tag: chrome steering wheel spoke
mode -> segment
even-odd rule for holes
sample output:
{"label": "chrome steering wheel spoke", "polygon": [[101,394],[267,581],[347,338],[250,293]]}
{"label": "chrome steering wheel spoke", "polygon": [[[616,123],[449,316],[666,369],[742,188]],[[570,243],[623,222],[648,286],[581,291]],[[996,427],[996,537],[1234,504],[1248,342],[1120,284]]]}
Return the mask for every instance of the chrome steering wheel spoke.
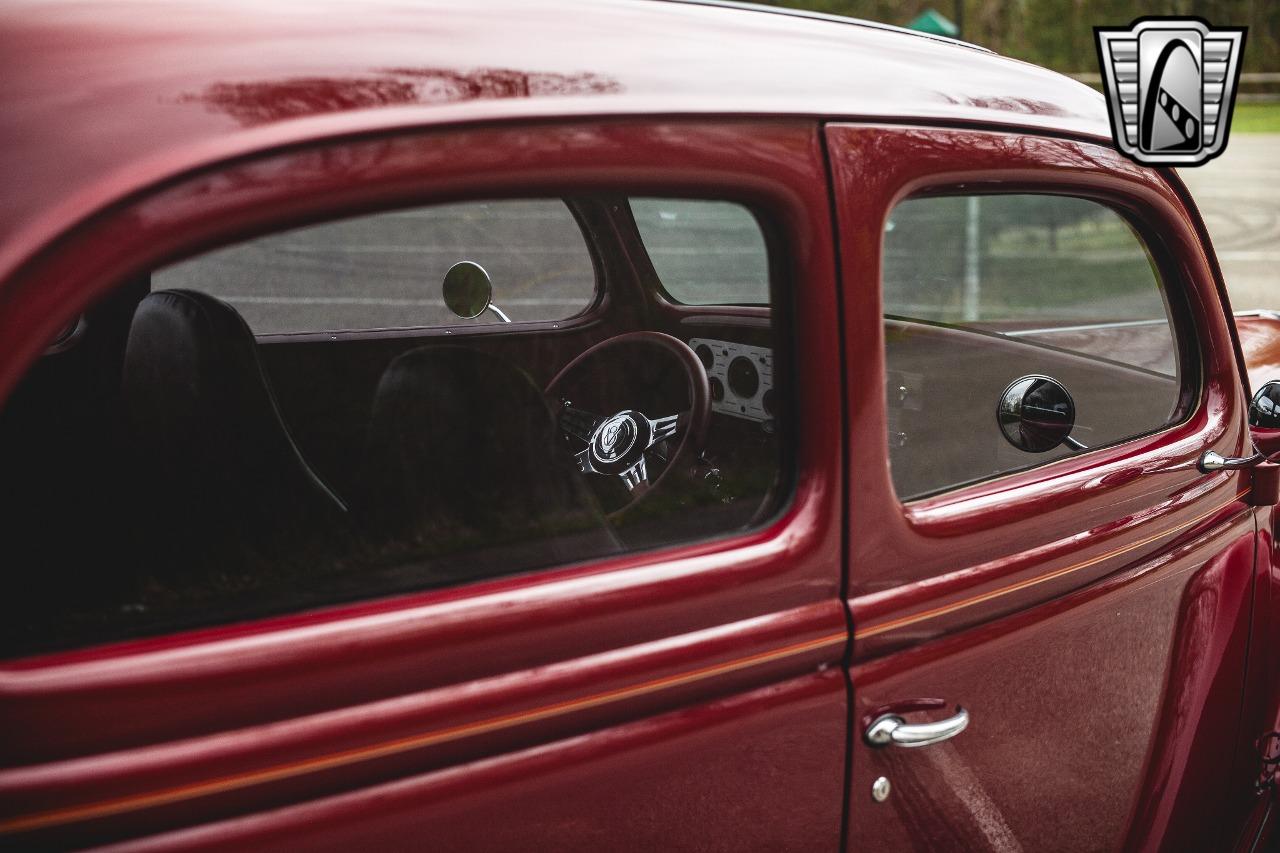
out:
{"label": "chrome steering wheel spoke", "polygon": [[559,420],[560,429],[566,434],[585,442],[587,446],[572,455],[581,473],[618,477],[631,494],[638,496],[650,486],[647,454],[653,452],[659,460],[668,462],[662,452],[664,443],[676,436],[685,421],[685,415],[678,414],[651,419],[637,411],[625,410],[604,418],[574,406],[566,399],[562,404]]}
{"label": "chrome steering wheel spoke", "polygon": [[647,488],[649,484],[648,479],[646,458],[642,454],[637,462],[632,466],[618,475],[629,492],[633,492],[638,489]]}
{"label": "chrome steering wheel spoke", "polygon": [[649,420],[651,431],[651,437],[647,449],[675,435],[679,428],[681,416],[679,414]]}

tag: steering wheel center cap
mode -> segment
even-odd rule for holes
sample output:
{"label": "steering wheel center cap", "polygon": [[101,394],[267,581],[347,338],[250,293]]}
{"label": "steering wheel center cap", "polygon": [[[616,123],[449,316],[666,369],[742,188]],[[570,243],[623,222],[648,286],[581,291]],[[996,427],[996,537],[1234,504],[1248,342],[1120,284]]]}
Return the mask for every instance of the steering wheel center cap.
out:
{"label": "steering wheel center cap", "polygon": [[608,418],[596,430],[591,442],[592,455],[602,462],[613,462],[623,457],[635,446],[640,432],[631,412],[623,412]]}

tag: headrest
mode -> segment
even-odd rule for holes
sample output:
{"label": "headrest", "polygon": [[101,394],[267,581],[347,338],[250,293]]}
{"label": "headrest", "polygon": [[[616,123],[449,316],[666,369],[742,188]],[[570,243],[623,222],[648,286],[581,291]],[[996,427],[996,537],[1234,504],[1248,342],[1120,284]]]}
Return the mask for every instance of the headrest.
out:
{"label": "headrest", "polygon": [[145,444],[154,462],[171,467],[170,475],[206,477],[210,486],[218,482],[230,488],[232,494],[249,490],[282,490],[301,485],[338,509],[344,508],[340,499],[318,478],[303,458],[288,431],[259,358],[256,340],[241,316],[231,306],[207,294],[184,290],[163,290],[146,295],[135,312],[127,344],[122,382],[126,419],[137,440]]}

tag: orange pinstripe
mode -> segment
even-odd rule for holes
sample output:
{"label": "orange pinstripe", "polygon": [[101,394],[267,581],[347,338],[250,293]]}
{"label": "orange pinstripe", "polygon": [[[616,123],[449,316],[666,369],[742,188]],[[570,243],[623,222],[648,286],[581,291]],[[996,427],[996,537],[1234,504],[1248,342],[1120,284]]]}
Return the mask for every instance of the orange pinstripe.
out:
{"label": "orange pinstripe", "polygon": [[863,639],[943,615],[1064,576],[1124,554],[1164,537],[1172,535],[1191,527],[1245,497],[1250,492],[1246,490],[1237,494],[1230,500],[1188,521],[1082,562],[1058,569],[962,600],[898,618],[855,631],[855,639]]}
{"label": "orange pinstripe", "polygon": [[738,659],[579,698],[567,700],[527,711],[516,712],[372,745],[354,748],[313,758],[171,788],[46,811],[0,820],[0,834],[15,833],[119,814],[270,782],[383,757],[427,746],[562,715],[643,695],[792,656],[847,640],[847,632],[836,633]]}
{"label": "orange pinstripe", "polygon": [[[449,741],[584,710],[774,661],[845,641],[844,631],[718,664],[520,712],[516,712],[363,747],[359,747],[299,761],[157,791],[62,808],[0,820],[0,834],[10,834],[135,811],[366,761]],[[855,639],[865,638],[936,617],[1058,578],[1126,553],[1197,524],[1248,495],[1247,489],[1219,506],[1188,521],[1096,557],[960,601],[894,619],[856,632]]]}

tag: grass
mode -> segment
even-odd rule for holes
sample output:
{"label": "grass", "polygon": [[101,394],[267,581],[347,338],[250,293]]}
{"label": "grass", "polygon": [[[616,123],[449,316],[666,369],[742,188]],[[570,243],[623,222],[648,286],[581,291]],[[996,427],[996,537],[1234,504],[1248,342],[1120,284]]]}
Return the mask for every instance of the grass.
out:
{"label": "grass", "polygon": [[1280,133],[1280,103],[1238,103],[1235,105],[1231,129],[1236,133]]}

